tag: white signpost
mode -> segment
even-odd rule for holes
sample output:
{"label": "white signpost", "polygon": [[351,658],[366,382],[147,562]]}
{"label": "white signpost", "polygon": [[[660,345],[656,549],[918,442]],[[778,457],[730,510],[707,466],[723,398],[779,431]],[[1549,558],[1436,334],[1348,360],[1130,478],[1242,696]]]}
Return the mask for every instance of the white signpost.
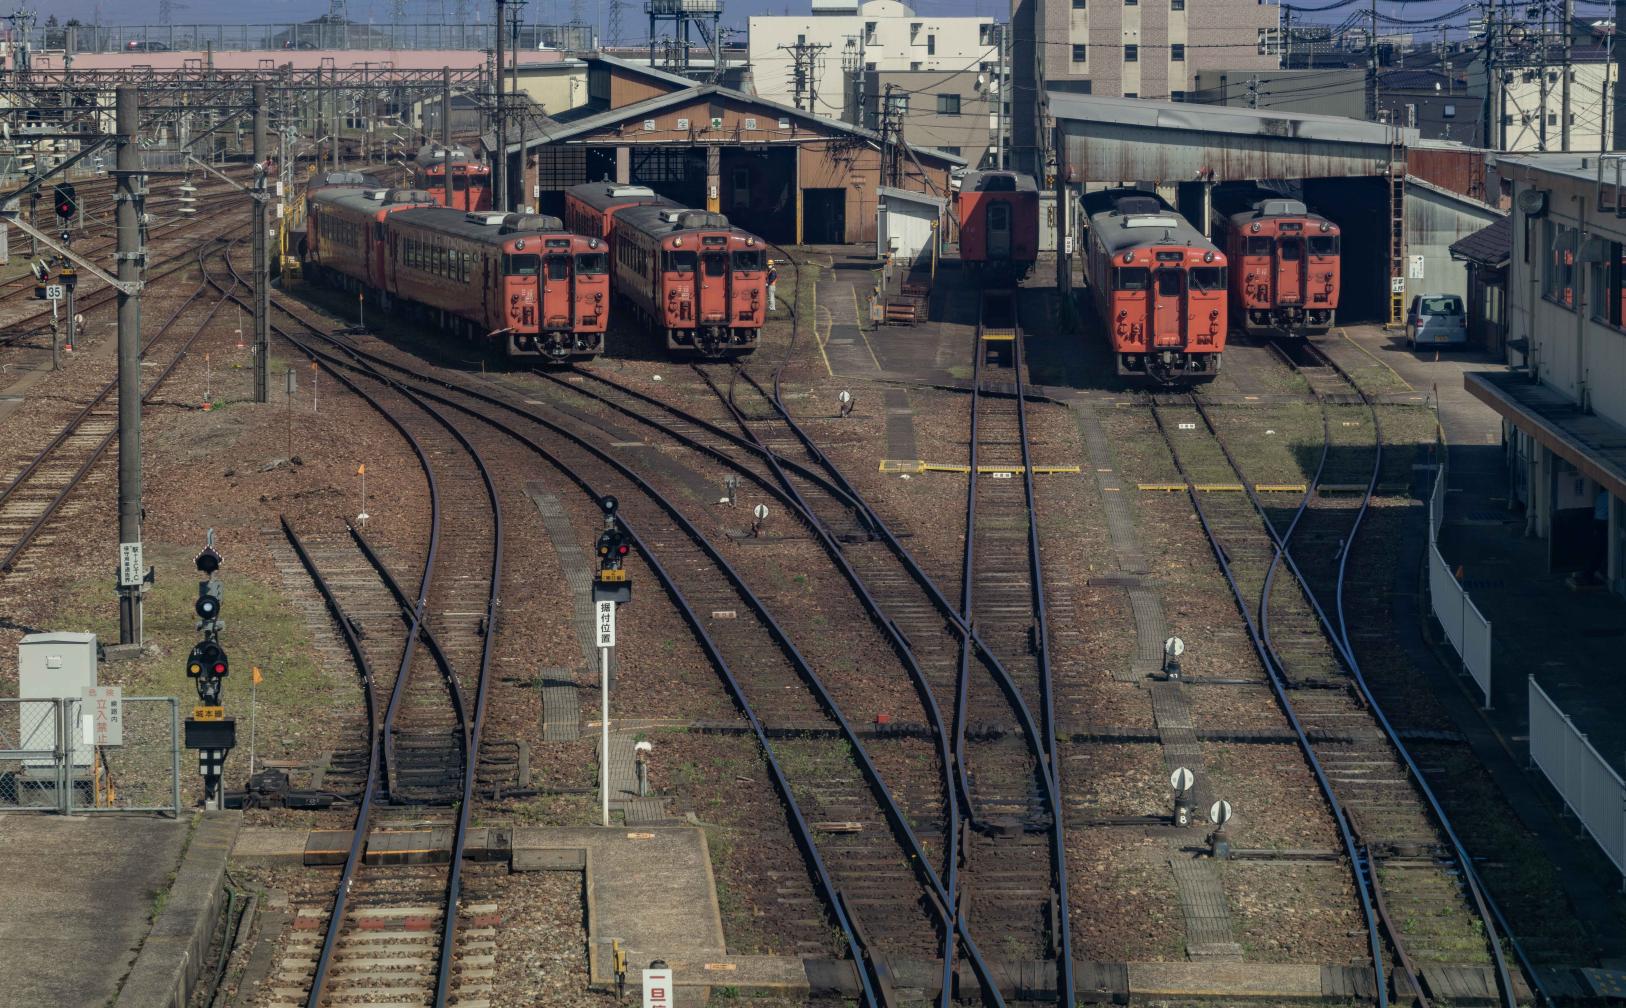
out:
{"label": "white signpost", "polygon": [[596,627],[597,631],[597,647],[602,648],[611,648],[615,646],[616,640],[616,604],[612,601],[600,601],[596,603],[597,611]]}
{"label": "white signpost", "polygon": [[92,733],[94,746],[122,746],[122,686],[88,686],[82,688],[81,695],[93,724]]}
{"label": "white signpost", "polygon": [[611,652],[616,642],[616,602],[608,600],[596,601],[596,638],[601,657],[601,743],[600,766],[601,824],[607,828],[610,824],[610,674]]}
{"label": "white signpost", "polygon": [[45,299],[54,302],[61,301],[66,297],[64,285],[58,284],[45,285]]}
{"label": "white signpost", "polygon": [[142,543],[120,543],[120,578],[119,582],[121,587],[134,587],[142,584],[144,572],[143,567]]}
{"label": "white signpost", "polygon": [[673,971],[662,962],[658,969],[653,965],[643,971],[642,977],[643,997],[643,1008],[670,1008],[675,1004],[673,988]]}

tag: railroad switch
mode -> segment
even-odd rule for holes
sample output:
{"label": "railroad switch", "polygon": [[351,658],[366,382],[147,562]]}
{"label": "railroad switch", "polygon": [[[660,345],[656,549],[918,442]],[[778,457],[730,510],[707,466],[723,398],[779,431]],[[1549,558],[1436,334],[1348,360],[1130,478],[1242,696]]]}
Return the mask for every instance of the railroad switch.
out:
{"label": "railroad switch", "polygon": [[223,806],[230,809],[282,807],[292,809],[328,809],[335,803],[338,797],[330,792],[298,790],[291,788],[288,773],[278,769],[267,769],[254,774],[249,780],[245,790],[225,792]]}

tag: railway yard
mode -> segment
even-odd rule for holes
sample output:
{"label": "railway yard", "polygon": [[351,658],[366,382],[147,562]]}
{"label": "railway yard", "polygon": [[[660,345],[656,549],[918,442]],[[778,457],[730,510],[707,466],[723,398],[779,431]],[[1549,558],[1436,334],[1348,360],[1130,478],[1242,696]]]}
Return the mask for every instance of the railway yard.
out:
{"label": "railway yard", "polygon": [[[259,154],[186,169],[139,167],[132,88],[118,88],[118,170],[78,176],[58,234],[0,277],[0,757],[0,813],[0,829],[17,877],[0,895],[0,934],[44,953],[0,968],[0,1003],[210,1008],[674,1005],[1606,1005],[1626,991],[1626,907],[1607,838],[1534,772],[1537,727],[1504,711],[1514,679],[1587,689],[1577,666],[1607,664],[1615,610],[1581,582],[1482,574],[1517,543],[1499,457],[1507,432],[1473,383],[1506,376],[1500,356],[1418,348],[1418,311],[1371,293],[1360,213],[1261,190],[1194,225],[1177,208],[1214,181],[1097,187],[1039,243],[1041,186],[1002,168],[963,175],[935,211],[911,273],[865,239],[773,241],[768,223],[618,177],[548,192],[568,213],[493,210],[493,169],[430,143],[418,155],[318,148],[293,172]],[[1437,620],[1443,579],[1519,630],[1495,693],[1459,654],[1468,629]],[[41,675],[68,676],[61,653],[86,655],[92,672],[83,695],[30,692]],[[930,151],[888,212],[949,178]],[[53,230],[49,212],[0,210],[26,232]],[[1060,159],[1078,116],[1058,102]]]}

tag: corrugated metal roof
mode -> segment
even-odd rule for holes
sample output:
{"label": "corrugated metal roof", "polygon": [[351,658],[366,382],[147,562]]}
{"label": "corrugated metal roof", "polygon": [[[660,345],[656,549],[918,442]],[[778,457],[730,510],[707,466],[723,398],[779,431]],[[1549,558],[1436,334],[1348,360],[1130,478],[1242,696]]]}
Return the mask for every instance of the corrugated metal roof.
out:
{"label": "corrugated metal roof", "polygon": [[1052,90],[1047,92],[1050,112],[1058,120],[1075,120],[1095,124],[1106,123],[1129,126],[1262,137],[1277,140],[1366,144],[1387,148],[1398,130],[1400,140],[1408,145],[1418,140],[1418,131],[1343,117],[1289,113],[1224,106],[1190,104],[1076,94]]}
{"label": "corrugated metal roof", "polygon": [[942,197],[908,190],[904,190],[883,185],[877,187],[878,194],[882,197],[930,205],[941,211],[945,208],[946,200]]}
{"label": "corrugated metal roof", "polygon": [[1508,262],[1511,257],[1512,231],[1512,219],[1510,215],[1501,218],[1450,245],[1449,250],[1452,257],[1490,267],[1498,267]]}
{"label": "corrugated metal roof", "polygon": [[[1496,162],[1498,166],[1509,165],[1576,178],[1586,181],[1596,181],[1599,174],[1598,155],[1573,153],[1523,153],[1498,155]],[[1606,181],[1613,181],[1614,169],[1611,164],[1605,172]]]}

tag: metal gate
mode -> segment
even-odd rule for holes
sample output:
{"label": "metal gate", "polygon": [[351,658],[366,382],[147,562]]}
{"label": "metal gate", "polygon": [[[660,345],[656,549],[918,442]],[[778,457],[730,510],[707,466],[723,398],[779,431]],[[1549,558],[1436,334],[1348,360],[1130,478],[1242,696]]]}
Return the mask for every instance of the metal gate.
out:
{"label": "metal gate", "polygon": [[[98,744],[98,721],[92,702],[75,698],[39,699],[0,698],[0,812],[27,811],[72,813],[117,812],[156,812],[180,815],[180,749],[178,700],[172,697],[132,697],[119,700],[116,718],[120,730],[109,744]],[[104,717],[103,741],[108,741]]]}

